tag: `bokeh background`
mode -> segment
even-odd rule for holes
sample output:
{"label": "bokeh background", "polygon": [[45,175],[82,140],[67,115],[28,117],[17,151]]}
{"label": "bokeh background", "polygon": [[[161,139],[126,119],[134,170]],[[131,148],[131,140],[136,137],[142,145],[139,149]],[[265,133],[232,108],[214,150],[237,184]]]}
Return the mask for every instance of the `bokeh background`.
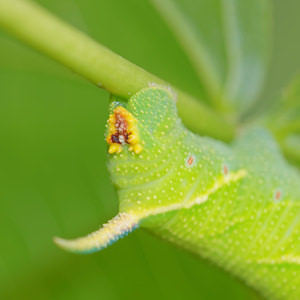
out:
{"label": "bokeh background", "polygon": [[[206,299],[253,299],[244,286],[223,272],[191,255],[159,240],[143,230],[139,230],[101,252],[86,256],[79,256],[67,253],[56,247],[52,241],[52,236],[76,237],[92,231],[117,213],[118,204],[115,192],[106,169],[107,147],[104,140],[104,128],[107,116],[108,93],[99,89],[45,57],[25,46],[4,33],[0,32],[0,243],[0,299]],[[127,59],[197,96],[201,94],[196,76],[188,60],[163,21],[148,1],[132,0],[39,0],[41,4]],[[300,4],[298,0],[273,0],[273,47],[267,81],[260,101],[265,103],[278,97],[282,89],[297,72],[300,66],[299,16]]]}

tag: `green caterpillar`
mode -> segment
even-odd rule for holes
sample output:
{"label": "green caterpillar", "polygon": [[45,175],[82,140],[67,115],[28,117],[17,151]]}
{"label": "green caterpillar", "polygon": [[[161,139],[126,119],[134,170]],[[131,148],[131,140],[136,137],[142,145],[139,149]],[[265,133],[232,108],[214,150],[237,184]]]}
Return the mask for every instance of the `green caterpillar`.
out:
{"label": "green caterpillar", "polygon": [[186,129],[178,118],[174,95],[168,89],[156,86],[144,89],[131,97],[127,105],[116,102],[112,102],[107,135],[107,141],[110,145],[108,166],[112,180],[117,188],[120,204],[120,213],[99,230],[85,237],[69,241],[58,238],[54,239],[58,245],[68,250],[79,253],[89,253],[102,249],[139,226],[150,230],[157,235],[222,267],[241,279],[269,299],[300,299],[300,176],[297,170],[287,164],[270,134],[266,130],[259,128],[248,129],[230,146],[210,138],[197,136]]}

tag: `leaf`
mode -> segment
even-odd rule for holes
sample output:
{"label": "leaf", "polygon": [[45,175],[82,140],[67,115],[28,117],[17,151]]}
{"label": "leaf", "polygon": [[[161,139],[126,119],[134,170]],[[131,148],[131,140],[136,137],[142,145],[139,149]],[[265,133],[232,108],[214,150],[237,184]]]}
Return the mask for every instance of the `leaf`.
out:
{"label": "leaf", "polygon": [[184,0],[150,0],[165,20],[192,63],[201,83],[206,87],[207,96],[214,105],[220,109],[236,108],[241,111],[250,106],[257,97],[261,89],[265,77],[269,54],[270,34],[270,0],[250,0],[246,1],[232,0],[204,0],[200,1]]}
{"label": "leaf", "polygon": [[280,98],[275,103],[271,111],[267,113],[264,121],[267,127],[273,132],[280,144],[283,151],[288,159],[293,163],[300,166],[300,96],[300,73],[287,87]]}
{"label": "leaf", "polygon": [[280,129],[280,134],[284,136],[295,133],[300,135],[300,75],[298,75],[288,86],[284,92],[281,99],[278,104],[276,108],[276,117],[273,117],[272,122],[276,121],[275,122]]}
{"label": "leaf", "polygon": [[285,138],[282,144],[282,147],[285,154],[290,160],[293,163],[299,166],[300,168],[300,134],[296,135],[291,134],[286,138]]}

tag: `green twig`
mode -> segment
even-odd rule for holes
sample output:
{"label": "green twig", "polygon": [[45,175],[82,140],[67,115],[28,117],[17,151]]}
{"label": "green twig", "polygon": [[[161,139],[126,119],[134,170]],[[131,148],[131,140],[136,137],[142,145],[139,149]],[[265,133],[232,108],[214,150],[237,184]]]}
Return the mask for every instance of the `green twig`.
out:
{"label": "green twig", "polygon": [[[91,81],[98,86],[105,89],[115,95],[124,98],[128,98],[133,94],[142,88],[152,84],[160,84],[170,86],[168,83],[133,64],[98,43],[80,31],[72,27],[51,14],[41,7],[34,3],[26,0],[0,0],[0,26],[16,37],[21,40]],[[233,126],[223,119],[222,117],[211,110],[202,103],[176,88],[172,87],[178,95],[178,103],[179,113],[184,122],[189,128],[198,133],[212,136],[224,140],[229,141],[233,136],[234,130]]]}

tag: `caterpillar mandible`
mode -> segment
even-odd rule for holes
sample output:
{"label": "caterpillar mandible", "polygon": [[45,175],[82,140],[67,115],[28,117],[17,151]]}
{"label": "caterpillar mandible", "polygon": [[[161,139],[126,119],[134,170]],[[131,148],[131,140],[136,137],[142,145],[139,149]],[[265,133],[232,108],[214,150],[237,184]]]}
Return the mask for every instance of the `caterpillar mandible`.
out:
{"label": "caterpillar mandible", "polygon": [[157,235],[226,269],[269,299],[300,299],[300,173],[287,163],[269,132],[261,128],[249,128],[231,146],[207,137],[201,137],[188,131],[178,117],[173,93],[166,88],[155,86],[141,90],[130,98],[126,105],[114,101],[111,105],[111,112],[108,122],[107,141],[109,145],[109,159],[108,166],[112,180],[117,189],[119,198],[119,214],[97,231],[85,237],[72,240],[55,239],[56,243],[67,250],[79,253],[90,253],[104,248],[138,227],[147,228]]}

